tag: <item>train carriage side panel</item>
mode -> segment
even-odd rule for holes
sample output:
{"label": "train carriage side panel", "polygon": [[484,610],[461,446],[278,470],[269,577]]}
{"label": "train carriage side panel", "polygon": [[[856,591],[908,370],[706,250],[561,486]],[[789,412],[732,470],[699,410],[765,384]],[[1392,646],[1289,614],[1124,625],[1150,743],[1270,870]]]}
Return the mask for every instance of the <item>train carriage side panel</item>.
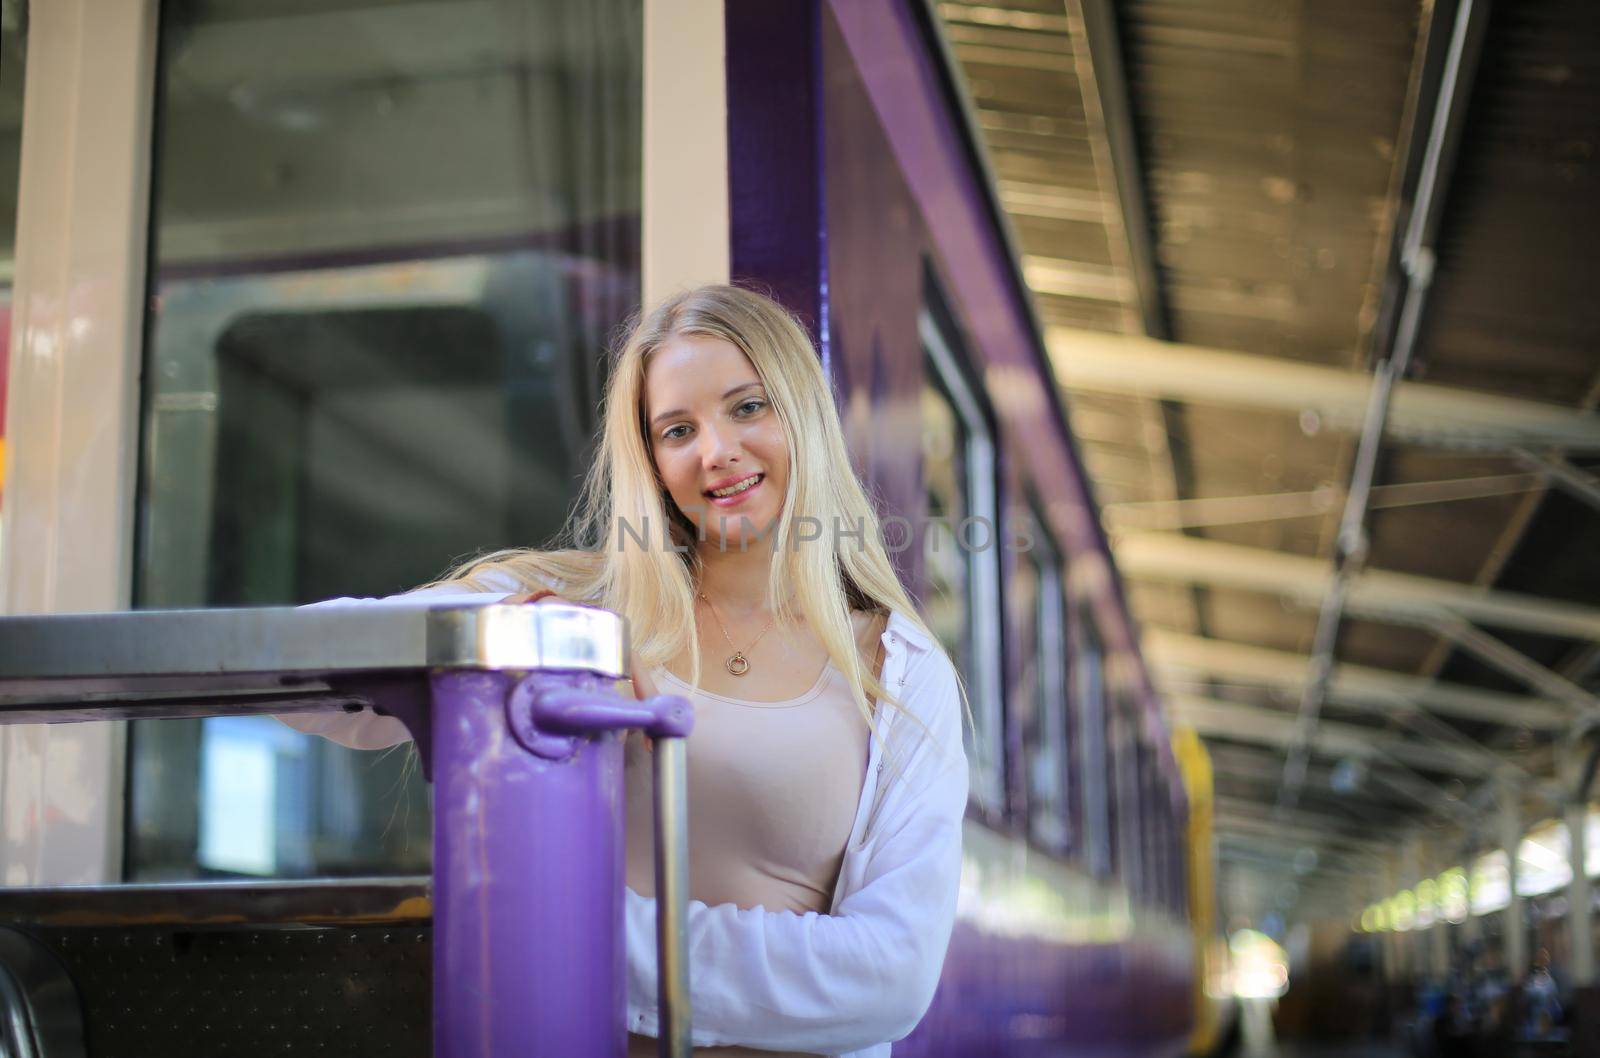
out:
{"label": "train carriage side panel", "polygon": [[[929,372],[926,321],[942,301],[946,336],[977,389],[978,403],[994,409],[996,511],[1009,511],[1031,490],[1111,661],[1100,690],[1128,733],[1129,797],[1118,813],[1147,850],[1151,873],[1178,850],[1176,836],[1152,811],[1139,818],[1132,747],[1143,740],[1146,801],[1184,801],[1170,748],[1149,735],[1154,704],[1137,657],[1134,636],[1009,250],[943,77],[925,11],[903,0],[840,3],[794,0],[757,4],[734,0],[727,7],[732,275],[767,287],[803,316],[819,338],[859,468],[885,513],[916,519],[930,509],[921,444]],[[959,919],[938,993],[924,1023],[895,1049],[898,1056],[1037,1054],[1176,1055],[1184,1051],[1193,1023],[1193,945],[1179,900],[1165,900],[1162,877],[1095,879],[1083,864],[1086,841],[1057,856],[1028,841],[1026,814],[1011,796],[986,802],[981,791],[970,814]],[[991,638],[992,655],[974,659],[1004,668],[996,685],[970,679],[974,708],[998,711],[1019,678],[1016,651]],[[925,604],[936,580],[919,548],[898,555],[914,592]],[[1016,637],[1015,614],[997,600],[967,616]],[[997,774],[974,773],[975,790],[1026,788],[992,756]],[[813,70],[815,90],[798,89],[767,74]]]}

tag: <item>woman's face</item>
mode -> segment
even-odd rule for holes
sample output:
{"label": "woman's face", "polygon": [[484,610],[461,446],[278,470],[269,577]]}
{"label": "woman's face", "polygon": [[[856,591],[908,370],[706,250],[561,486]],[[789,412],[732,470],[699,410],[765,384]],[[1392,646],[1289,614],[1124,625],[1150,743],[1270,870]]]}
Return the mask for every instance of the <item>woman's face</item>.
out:
{"label": "woman's face", "polygon": [[747,538],[752,541],[772,525],[780,513],[787,486],[789,459],[784,430],[751,362],[737,346],[718,338],[696,335],[674,336],[653,353],[645,371],[645,412],[651,452],[661,479],[673,501],[706,540],[736,547]]}

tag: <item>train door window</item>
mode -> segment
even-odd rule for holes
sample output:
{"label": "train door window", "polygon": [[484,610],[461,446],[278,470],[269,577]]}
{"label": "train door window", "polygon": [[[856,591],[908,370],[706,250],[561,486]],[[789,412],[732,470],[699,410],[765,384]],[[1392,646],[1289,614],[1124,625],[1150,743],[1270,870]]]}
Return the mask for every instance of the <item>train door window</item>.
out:
{"label": "train door window", "polygon": [[1141,891],[1143,870],[1140,828],[1142,809],[1138,773],[1138,741],[1135,709],[1124,691],[1115,691],[1110,695],[1111,719],[1111,757],[1114,818],[1113,822],[1115,870],[1128,893],[1137,894]]}
{"label": "train door window", "polygon": [[12,283],[15,269],[15,244],[20,163],[25,51],[24,5],[0,1],[0,504],[4,503],[3,482],[6,401],[11,321]]}
{"label": "train door window", "polygon": [[921,411],[923,471],[927,501],[926,519],[919,528],[926,585],[922,601],[929,624],[964,675],[977,730],[968,733],[968,754],[973,763],[972,794],[974,801],[991,814],[1004,812],[1003,729],[1000,669],[1001,647],[994,444],[987,414],[960,358],[950,328],[926,310],[918,322],[926,363]]}
{"label": "train door window", "polygon": [[1088,606],[1080,605],[1075,612],[1073,673],[1074,713],[1078,725],[1077,785],[1081,792],[1083,808],[1083,851],[1090,873],[1097,878],[1107,877],[1113,869],[1114,837],[1112,825],[1110,747],[1108,735],[1109,714],[1105,696],[1103,649]]}
{"label": "train door window", "polygon": [[1154,757],[1148,742],[1142,736],[1137,742],[1138,787],[1140,796],[1141,816],[1137,824],[1143,869],[1141,891],[1144,901],[1151,906],[1159,905],[1161,889],[1161,824],[1160,806],[1154,795],[1155,790]]}
{"label": "train door window", "polygon": [[[483,4],[263,0],[250,4],[162,3],[152,210],[152,303],[145,356],[135,601],[142,608],[292,604],[341,595],[389,595],[432,579],[464,557],[493,547],[539,545],[563,524],[592,446],[606,341],[640,296],[641,0]],[[126,867],[134,880],[221,875],[303,876],[426,871],[430,856],[428,800],[410,751],[360,754],[259,719],[140,722],[131,737]]]}
{"label": "train door window", "polygon": [[1068,753],[1072,740],[1068,735],[1067,641],[1061,560],[1035,503],[1022,515],[1032,547],[1017,553],[1018,562],[1008,587],[1020,634],[1017,652],[1019,680],[1013,696],[1021,751],[1017,766],[1021,774],[1027,826],[1030,836],[1044,848],[1060,853],[1068,852],[1073,841],[1067,795]]}

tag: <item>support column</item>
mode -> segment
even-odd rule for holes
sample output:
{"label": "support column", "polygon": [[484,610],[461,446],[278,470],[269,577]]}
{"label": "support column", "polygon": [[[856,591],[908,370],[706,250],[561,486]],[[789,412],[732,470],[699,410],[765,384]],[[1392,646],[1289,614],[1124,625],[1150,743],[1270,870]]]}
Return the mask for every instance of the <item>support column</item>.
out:
{"label": "support column", "polygon": [[[1451,966],[1450,924],[1444,912],[1444,895],[1441,889],[1438,895],[1438,905],[1436,921],[1431,933],[1431,966],[1434,977],[1441,981],[1447,979]],[[1442,855],[1438,849],[1434,849],[1433,868],[1436,877],[1454,865],[1447,845]]]}
{"label": "support column", "polygon": [[1466,895],[1466,913],[1462,925],[1462,937],[1463,945],[1469,947],[1477,942],[1481,937],[1480,925],[1473,911],[1473,903],[1477,896],[1473,865],[1478,853],[1479,843],[1475,832],[1468,835],[1462,850],[1462,863],[1465,881]]}
{"label": "support column", "polygon": [[[1386,935],[1384,980],[1391,985],[1398,985],[1404,978],[1403,951],[1403,936],[1396,923],[1391,919]],[[1386,901],[1395,896],[1399,890],[1399,874],[1393,857],[1385,855],[1380,872],[1381,883],[1380,888]]]}
{"label": "support column", "polygon": [[1564,762],[1563,777],[1568,799],[1564,812],[1569,834],[1569,861],[1573,874],[1568,889],[1568,922],[1571,933],[1570,984],[1576,988],[1592,986],[1595,982],[1595,955],[1593,937],[1590,881],[1586,871],[1587,849],[1587,799],[1581,787],[1586,753],[1586,745],[1580,741],[1568,748]]}
{"label": "support column", "polygon": [[1523,836],[1520,787],[1513,780],[1503,780],[1497,785],[1499,842],[1507,851],[1509,893],[1504,925],[1504,962],[1508,980],[1521,983],[1527,971],[1527,936],[1524,901],[1518,890],[1520,873],[1518,852]]}
{"label": "support column", "polygon": [[1401,885],[1413,893],[1414,913],[1412,929],[1404,939],[1404,952],[1403,968],[1406,978],[1415,984],[1425,978],[1427,970],[1424,945],[1426,941],[1420,921],[1421,907],[1418,891],[1421,879],[1421,865],[1420,840],[1417,835],[1411,834],[1402,840],[1399,856]]}

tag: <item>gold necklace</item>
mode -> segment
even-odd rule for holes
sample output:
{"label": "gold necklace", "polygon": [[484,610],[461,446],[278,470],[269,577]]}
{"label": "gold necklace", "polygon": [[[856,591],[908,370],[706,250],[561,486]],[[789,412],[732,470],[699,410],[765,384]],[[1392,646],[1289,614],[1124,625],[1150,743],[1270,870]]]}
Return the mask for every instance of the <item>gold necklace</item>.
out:
{"label": "gold necklace", "polygon": [[[745,653],[734,646],[726,628],[709,599],[703,592],[698,592],[699,597],[706,602],[730,647],[734,652],[725,662],[725,668],[732,676],[741,677],[750,671],[750,663]],[[746,650],[752,650],[775,622],[775,614],[769,621],[767,625]]]}

